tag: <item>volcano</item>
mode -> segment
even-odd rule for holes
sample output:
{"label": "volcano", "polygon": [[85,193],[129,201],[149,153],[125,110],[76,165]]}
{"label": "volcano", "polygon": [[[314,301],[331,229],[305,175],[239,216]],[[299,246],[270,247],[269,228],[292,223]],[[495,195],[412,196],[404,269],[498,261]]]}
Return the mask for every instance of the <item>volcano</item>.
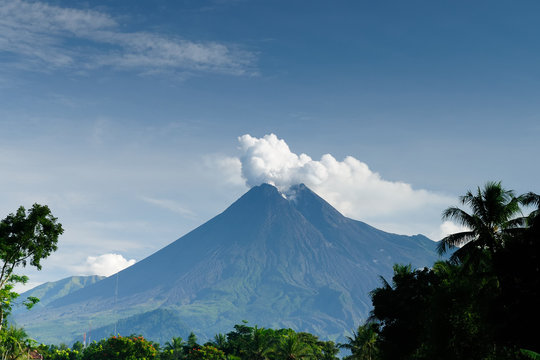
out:
{"label": "volcano", "polygon": [[[169,245],[121,272],[59,298],[36,310],[20,315],[16,320],[36,340],[49,343],[79,339],[91,328],[98,329],[107,337],[116,330],[127,336],[134,330],[155,341],[165,342],[158,334],[169,333],[174,326],[169,320],[166,333],[159,329],[160,320],[152,320],[152,313],[163,319],[163,310],[178,319],[178,336],[185,336],[186,329],[192,330],[201,338],[211,338],[217,333],[230,331],[233,325],[245,320],[254,326],[279,328],[289,327],[299,331],[308,331],[323,338],[336,338],[354,329],[367,318],[371,307],[369,292],[380,285],[380,276],[390,279],[394,263],[410,264],[414,267],[430,266],[438,259],[435,242],[422,235],[410,236],[391,234],[344,216],[303,184],[294,186],[284,195],[271,185],[263,184],[251,189],[222,213]],[[137,319],[152,325],[146,329]],[[118,324],[127,324],[125,329],[116,328]]]}

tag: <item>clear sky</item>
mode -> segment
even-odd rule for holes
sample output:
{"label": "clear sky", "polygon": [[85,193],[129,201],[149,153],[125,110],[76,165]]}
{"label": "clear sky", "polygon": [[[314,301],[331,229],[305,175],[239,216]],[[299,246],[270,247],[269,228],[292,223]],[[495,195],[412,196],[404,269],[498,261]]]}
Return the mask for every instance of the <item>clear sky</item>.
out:
{"label": "clear sky", "polygon": [[139,261],[224,210],[231,203],[258,181],[271,181],[284,189],[292,182],[303,181],[347,215],[391,232],[410,234],[422,233],[436,240],[453,227],[449,224],[441,227],[440,211],[456,202],[457,196],[492,179],[519,193],[539,190],[540,80],[540,3],[536,1],[333,1],[150,0],[32,1],[0,0],[0,217],[35,202],[48,204],[66,230],[57,253],[45,262],[41,273],[27,271],[33,284],[77,274],[108,273],[131,260]]}

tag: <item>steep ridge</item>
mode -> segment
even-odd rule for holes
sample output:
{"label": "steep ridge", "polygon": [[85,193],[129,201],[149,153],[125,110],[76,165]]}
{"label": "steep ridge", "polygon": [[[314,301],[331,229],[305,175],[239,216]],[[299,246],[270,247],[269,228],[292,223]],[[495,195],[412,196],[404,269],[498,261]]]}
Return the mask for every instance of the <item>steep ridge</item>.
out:
{"label": "steep ridge", "polygon": [[[244,319],[262,326],[288,327],[312,332],[324,337],[336,337],[352,329],[367,317],[370,308],[369,291],[379,285],[379,276],[391,277],[393,263],[410,263],[414,266],[430,266],[437,258],[434,242],[422,236],[404,236],[383,232],[364,223],[347,218],[304,185],[293,186],[284,196],[272,185],[264,184],[251,189],[222,213],[159,251],[117,274],[52,302],[31,316],[19,318],[19,323],[24,324],[31,335],[39,339],[69,341],[83,332],[88,323],[113,329],[114,321],[162,308],[175,311],[183,322],[204,338],[231,329],[233,325]],[[64,323],[64,333],[58,333],[57,326]]]}

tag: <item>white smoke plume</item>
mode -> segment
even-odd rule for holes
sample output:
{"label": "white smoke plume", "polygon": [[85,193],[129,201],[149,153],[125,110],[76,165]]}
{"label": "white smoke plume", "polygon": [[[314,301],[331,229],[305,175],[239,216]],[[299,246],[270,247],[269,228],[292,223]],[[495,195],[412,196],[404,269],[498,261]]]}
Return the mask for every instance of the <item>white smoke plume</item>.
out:
{"label": "white smoke plume", "polygon": [[309,187],[347,216],[363,220],[372,219],[379,224],[385,224],[387,229],[393,230],[392,224],[397,214],[410,217],[411,213],[431,211],[439,220],[442,209],[453,203],[456,199],[425,190],[413,189],[411,185],[403,182],[385,180],[377,173],[372,171],[366,164],[351,156],[339,161],[329,154],[323,155],[320,160],[314,160],[306,154],[298,155],[292,152],[285,141],[272,134],[259,138],[246,134],[238,138],[240,145],[241,175],[249,187],[265,183],[273,184],[284,193],[291,185],[303,183]]}
{"label": "white smoke plume", "polygon": [[81,273],[87,275],[94,275],[109,276],[114,274],[134,264],[135,264],[136,260],[132,259],[128,260],[119,254],[108,253],[98,256],[88,256],[84,265],[80,266],[77,270]]}

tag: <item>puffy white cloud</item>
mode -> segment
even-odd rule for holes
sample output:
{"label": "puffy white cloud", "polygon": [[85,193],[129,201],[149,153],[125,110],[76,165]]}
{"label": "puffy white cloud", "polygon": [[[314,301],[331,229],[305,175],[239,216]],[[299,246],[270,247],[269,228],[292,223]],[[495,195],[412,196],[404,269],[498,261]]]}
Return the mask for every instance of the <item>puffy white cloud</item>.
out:
{"label": "puffy white cloud", "polygon": [[118,272],[134,264],[137,261],[133,259],[129,260],[125,259],[122,255],[113,253],[107,253],[99,256],[88,256],[84,265],[77,267],[77,271],[82,274],[87,275],[96,275],[109,276]]}
{"label": "puffy white cloud", "polygon": [[[363,220],[370,220],[373,225],[395,223],[398,216],[402,218],[402,222],[412,219],[415,213],[419,216],[428,212],[440,219],[441,210],[456,200],[453,198],[422,189],[415,189],[409,184],[403,182],[385,180],[377,173],[371,170],[368,165],[351,156],[339,161],[329,154],[323,155],[320,160],[314,160],[306,154],[296,154],[292,152],[286,142],[273,134],[258,138],[246,134],[238,138],[240,145],[241,155],[239,159],[241,163],[241,174],[248,186],[255,186],[266,182],[274,185],[284,193],[293,184],[304,183],[347,216]],[[389,231],[405,229],[398,225],[390,227]],[[426,229],[416,231],[406,231],[406,233],[417,233]]]}

